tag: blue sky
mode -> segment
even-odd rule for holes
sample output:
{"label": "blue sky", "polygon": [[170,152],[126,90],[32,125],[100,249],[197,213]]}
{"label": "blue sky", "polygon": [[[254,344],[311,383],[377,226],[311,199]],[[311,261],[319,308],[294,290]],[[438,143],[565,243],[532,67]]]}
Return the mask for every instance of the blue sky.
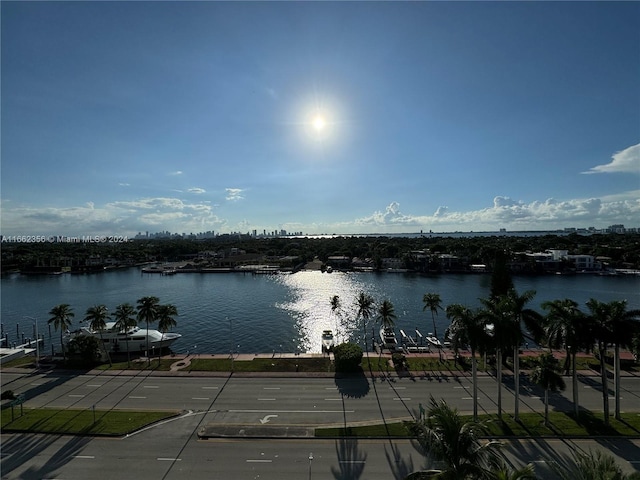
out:
{"label": "blue sky", "polygon": [[132,235],[140,231],[202,232],[299,231],[306,233],[391,233],[427,231],[536,230],[572,227],[640,226],[640,2],[619,2],[1,2],[2,68],[1,230],[4,235]]}

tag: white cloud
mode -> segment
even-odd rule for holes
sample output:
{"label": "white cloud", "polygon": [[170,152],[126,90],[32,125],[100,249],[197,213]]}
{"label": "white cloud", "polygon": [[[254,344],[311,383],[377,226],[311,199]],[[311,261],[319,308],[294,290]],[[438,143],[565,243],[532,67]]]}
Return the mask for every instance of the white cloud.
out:
{"label": "white cloud", "polygon": [[131,185],[128,183],[119,183],[118,185],[122,187],[128,187]]}
{"label": "white cloud", "polygon": [[588,171],[580,172],[584,174],[605,173],[640,173],[640,143],[639,143],[614,154],[610,163],[596,166],[591,168]]}
{"label": "white cloud", "polygon": [[204,203],[191,203],[175,198],[144,198],[132,201],[119,201],[108,203],[102,206],[97,206],[90,202],[84,206],[63,208],[20,206],[12,206],[3,201],[2,208],[2,233],[6,235],[64,235],[69,236],[92,235],[131,235],[148,229],[167,230],[174,232],[195,232],[221,229],[227,222],[216,216],[211,205]]}
{"label": "white cloud", "polygon": [[226,200],[231,201],[236,201],[244,199],[244,196],[242,195],[244,191],[243,189],[235,188],[227,188],[225,189],[226,193]]}
{"label": "white cloud", "polygon": [[193,188],[189,188],[188,191],[190,193],[197,194],[201,194],[206,192],[206,190],[198,187],[191,187]]}
{"label": "white cloud", "polygon": [[178,176],[183,174],[183,172],[179,170],[178,170],[176,171],[175,171],[168,173],[168,175],[173,176]]}

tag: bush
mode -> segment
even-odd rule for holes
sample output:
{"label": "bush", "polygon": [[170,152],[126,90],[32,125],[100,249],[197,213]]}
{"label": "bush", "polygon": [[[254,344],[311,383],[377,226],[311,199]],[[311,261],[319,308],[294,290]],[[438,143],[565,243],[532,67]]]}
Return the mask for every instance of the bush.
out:
{"label": "bush", "polygon": [[408,369],[408,364],[405,355],[401,353],[395,352],[397,353],[393,353],[392,358],[393,363],[396,368],[403,369]]}
{"label": "bush", "polygon": [[335,366],[336,372],[354,372],[359,370],[363,355],[361,347],[355,344],[346,342],[338,345],[334,349]]}

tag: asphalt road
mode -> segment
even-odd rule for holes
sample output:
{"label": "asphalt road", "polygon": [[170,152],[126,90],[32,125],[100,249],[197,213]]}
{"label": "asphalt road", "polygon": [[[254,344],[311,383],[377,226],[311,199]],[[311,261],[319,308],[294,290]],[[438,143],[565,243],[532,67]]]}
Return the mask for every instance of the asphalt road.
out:
{"label": "asphalt road", "polygon": [[[2,387],[25,395],[25,407],[120,409],[169,409],[183,412],[179,417],[123,438],[99,438],[44,435],[2,435],[1,462],[2,479],[111,479],[133,478],[137,480],[156,479],[285,479],[317,478],[330,479],[400,479],[410,472],[436,466],[408,440],[322,440],[310,438],[286,438],[287,432],[310,430],[315,426],[390,421],[417,416],[419,403],[427,404],[430,393],[465,412],[471,412],[471,380],[467,376],[457,380],[453,378],[378,379],[374,382],[364,379],[337,380],[333,378],[276,378],[155,376],[142,373],[134,375],[112,374],[62,375],[54,373],[28,375],[2,372]],[[516,465],[534,461],[539,473],[546,472],[546,461],[562,461],[571,449],[601,448],[613,453],[626,470],[640,469],[640,440],[573,440],[511,440],[505,451],[510,462]],[[600,410],[602,398],[597,377],[583,377],[580,386],[580,403],[588,408]],[[627,376],[622,382],[622,406],[635,409],[640,405],[640,378]],[[492,377],[482,376],[480,380],[480,411],[495,411],[496,382]],[[523,384],[521,412],[542,410],[541,392]],[[556,408],[571,409],[570,381],[567,391],[551,399]],[[513,412],[513,395],[507,382],[502,395],[506,413]],[[202,432],[219,433],[222,427],[232,435],[246,438],[199,438]],[[262,435],[266,428],[283,438],[251,438],[251,431]]]}

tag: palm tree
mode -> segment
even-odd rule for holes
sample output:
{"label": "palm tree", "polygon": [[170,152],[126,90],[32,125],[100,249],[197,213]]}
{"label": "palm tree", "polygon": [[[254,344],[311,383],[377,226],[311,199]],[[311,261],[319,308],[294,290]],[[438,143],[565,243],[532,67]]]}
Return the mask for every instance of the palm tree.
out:
{"label": "palm tree", "polygon": [[629,475],[623,473],[622,469],[616,464],[615,459],[609,454],[596,449],[596,451],[590,450],[586,453],[578,450],[573,450],[571,464],[567,466],[560,466],[556,461],[549,464],[554,473],[562,480],[630,480],[637,477],[637,472]]}
{"label": "palm tree", "polygon": [[542,324],[542,316],[533,310],[525,308],[527,303],[532,300],[536,293],[534,290],[527,291],[520,296],[515,289],[510,289],[507,295],[511,306],[512,319],[516,323],[514,331],[515,335],[513,349],[514,381],[515,400],[514,413],[514,417],[515,421],[519,421],[519,390],[520,382],[519,359],[519,351],[525,336],[522,329],[524,326],[529,334],[531,334],[536,342],[539,342],[543,335],[544,331]]}
{"label": "palm tree", "polygon": [[146,296],[137,300],[138,307],[137,321],[144,321],[146,324],[147,335],[146,336],[146,353],[149,365],[151,360],[149,354],[149,339],[148,332],[150,323],[154,323],[157,319],[158,315],[159,298],[154,296]]}
{"label": "palm tree", "polygon": [[[176,321],[173,317],[178,315],[177,308],[172,304],[168,304],[164,305],[159,305],[157,310],[158,314],[158,328],[162,335],[161,340],[163,340],[164,334],[169,330],[177,325]],[[160,350],[159,352],[158,360],[160,363]]]}
{"label": "palm tree", "polygon": [[338,335],[338,323],[337,318],[342,316],[341,315],[341,304],[339,295],[335,295],[330,298],[331,310],[332,314],[336,317],[336,338]]}
{"label": "palm tree", "polygon": [[491,472],[491,476],[492,480],[537,480],[535,473],[534,465],[530,463],[520,468],[513,469],[504,463],[502,463],[499,467]]}
{"label": "palm tree", "polygon": [[[117,305],[114,315],[116,321],[114,328],[119,331],[125,333],[129,331],[129,329],[137,325],[137,321],[134,316],[136,312],[134,307],[128,303]],[[126,336],[127,348],[127,354],[128,366],[130,366],[130,358],[129,335]]]}
{"label": "palm tree", "polygon": [[388,300],[384,300],[378,309],[378,318],[382,326],[386,328],[395,326],[394,325],[397,317],[394,310],[393,304]]}
{"label": "palm tree", "polygon": [[364,341],[365,351],[368,352],[366,338],[366,326],[368,321],[371,317],[373,312],[374,306],[374,301],[373,297],[361,291],[356,300],[357,314],[357,318],[362,318],[363,322],[363,327]]}
{"label": "palm tree", "polygon": [[607,380],[605,356],[608,343],[614,343],[614,379],[615,401],[615,418],[620,420],[620,346],[630,346],[632,341],[634,332],[638,331],[639,325],[640,310],[626,310],[627,301],[612,301],[608,303],[600,302],[592,298],[587,302],[587,306],[590,310],[598,344],[601,368],[603,372],[603,402],[605,409],[605,421],[608,425],[608,389],[605,384]]}
{"label": "palm tree", "polygon": [[472,478],[484,478],[488,477],[492,469],[500,465],[499,447],[500,443],[493,440],[482,444],[479,437],[487,432],[484,425],[474,421],[470,422],[462,418],[456,409],[451,407],[443,400],[437,402],[431,395],[430,406],[425,420],[418,420],[413,423],[411,429],[421,446],[436,459],[444,464],[443,468],[437,478],[454,480]]}
{"label": "palm tree", "polygon": [[542,303],[542,308],[547,310],[545,331],[547,340],[546,341],[550,349],[563,346],[566,350],[565,373],[567,373],[571,365],[573,393],[574,413],[577,419],[579,412],[579,400],[576,355],[579,350],[586,340],[586,318],[583,312],[579,310],[577,302],[567,298],[563,300],[555,300]]}
{"label": "palm tree", "polygon": [[516,331],[516,324],[513,320],[513,308],[510,300],[507,296],[485,299],[479,298],[484,308],[478,313],[483,322],[487,333],[487,344],[496,350],[496,373],[498,417],[502,421],[502,355],[504,350],[511,348],[516,344],[518,338],[520,338],[521,332]]}
{"label": "palm tree", "polygon": [[110,366],[112,365],[111,358],[103,339],[102,333],[106,328],[106,320],[110,318],[107,307],[101,303],[100,305],[96,305],[87,309],[83,321],[89,321],[89,328],[93,331],[98,331],[105,354],[107,356]]}
{"label": "palm tree", "polygon": [[[435,318],[438,314],[438,310],[442,310],[441,301],[440,295],[436,293],[425,293],[423,297],[423,302],[424,304],[423,311],[429,309],[431,313],[432,317],[433,327],[433,333],[436,338],[438,337],[436,323]],[[440,348],[438,348],[439,356],[440,361],[442,361],[442,353]]]}
{"label": "palm tree", "polygon": [[72,323],[72,319],[75,315],[69,304],[61,304],[52,308],[48,314],[53,316],[48,320],[48,324],[53,324],[55,330],[60,330],[60,340],[63,357],[64,360],[65,356],[65,352],[63,340],[63,332],[69,329]]}
{"label": "palm tree", "polygon": [[446,307],[446,315],[451,321],[449,328],[449,333],[455,353],[458,354],[460,347],[468,346],[471,351],[473,396],[473,420],[477,422],[478,410],[477,379],[477,363],[476,352],[484,350],[486,343],[486,335],[484,322],[480,316],[467,307],[460,304],[452,304]]}
{"label": "palm tree", "polygon": [[534,383],[544,389],[544,402],[545,406],[544,421],[545,426],[548,426],[548,400],[549,392],[555,392],[565,389],[565,383],[559,372],[559,363],[552,353],[543,353],[538,358],[535,366],[531,373],[531,378]]}

